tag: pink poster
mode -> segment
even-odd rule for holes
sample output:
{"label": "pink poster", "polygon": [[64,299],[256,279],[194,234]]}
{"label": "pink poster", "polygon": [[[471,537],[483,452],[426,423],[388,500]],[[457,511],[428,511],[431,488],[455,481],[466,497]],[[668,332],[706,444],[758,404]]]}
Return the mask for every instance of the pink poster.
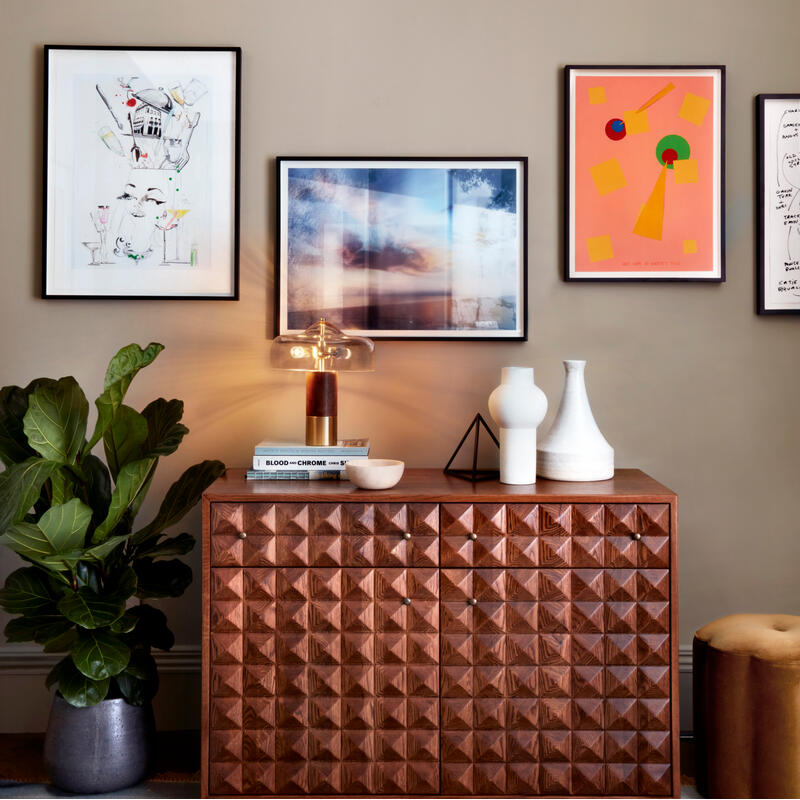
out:
{"label": "pink poster", "polygon": [[724,67],[658,68],[607,68],[567,67],[567,179],[567,279],[724,279],[722,185]]}

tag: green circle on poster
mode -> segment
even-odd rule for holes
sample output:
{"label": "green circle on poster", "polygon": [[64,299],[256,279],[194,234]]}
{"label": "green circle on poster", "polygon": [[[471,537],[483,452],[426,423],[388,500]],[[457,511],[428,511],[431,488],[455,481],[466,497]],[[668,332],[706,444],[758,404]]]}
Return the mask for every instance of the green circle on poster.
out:
{"label": "green circle on poster", "polygon": [[674,161],[688,159],[690,154],[690,146],[686,139],[679,135],[675,134],[670,134],[662,138],[658,143],[656,147],[656,154],[657,158],[661,164],[669,169],[673,169]]}

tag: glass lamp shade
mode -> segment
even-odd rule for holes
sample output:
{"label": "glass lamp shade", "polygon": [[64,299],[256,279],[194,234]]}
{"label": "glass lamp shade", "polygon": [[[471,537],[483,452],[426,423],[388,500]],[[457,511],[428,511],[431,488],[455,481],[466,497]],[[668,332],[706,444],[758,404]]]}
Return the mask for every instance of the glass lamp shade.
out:
{"label": "glass lamp shade", "polygon": [[321,319],[301,333],[281,335],[274,339],[271,350],[271,364],[273,368],[286,370],[324,372],[331,371],[372,371],[374,367],[374,344],[370,339],[345,334],[332,324]]}
{"label": "glass lamp shade", "polygon": [[321,319],[301,333],[278,336],[273,342],[271,350],[271,365],[277,369],[306,372],[306,444],[317,446],[335,446],[337,442],[338,390],[336,374],[340,371],[372,371],[374,367],[374,343],[366,338],[346,335],[336,327]]}

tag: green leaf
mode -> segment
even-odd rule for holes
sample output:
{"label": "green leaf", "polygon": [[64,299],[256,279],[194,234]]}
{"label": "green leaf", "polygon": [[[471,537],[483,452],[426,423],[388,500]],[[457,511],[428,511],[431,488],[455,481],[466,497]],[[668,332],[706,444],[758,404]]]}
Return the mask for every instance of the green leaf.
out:
{"label": "green leaf", "polygon": [[88,503],[93,510],[92,520],[96,527],[107,517],[112,492],[111,479],[107,468],[100,458],[92,454],[88,454],[83,457],[81,464],[85,479],[86,495]]}
{"label": "green leaf", "polygon": [[128,646],[112,633],[100,629],[90,631],[80,631],[77,639],[73,645],[70,652],[74,663],[78,670],[86,676],[95,680],[102,680],[116,675],[125,669],[130,659],[131,652]]}
{"label": "green leaf", "polygon": [[104,447],[106,458],[111,475],[115,480],[121,468],[127,463],[140,459],[147,454],[142,447],[148,435],[148,423],[144,416],[128,406],[120,405],[103,437]]}
{"label": "green leaf", "polygon": [[15,463],[24,461],[35,454],[28,444],[22,426],[22,420],[28,408],[28,396],[22,388],[13,385],[4,387],[0,391],[0,459],[8,467]]}
{"label": "green leaf", "polygon": [[125,604],[116,597],[107,598],[97,594],[86,587],[81,587],[75,592],[67,593],[57,604],[58,609],[67,619],[84,628],[93,629],[109,625],[121,617],[125,611]]}
{"label": "green leaf", "polygon": [[53,472],[50,480],[51,492],[50,505],[63,505],[74,497],[72,482],[69,480],[65,470],[57,470]]}
{"label": "green leaf", "polygon": [[84,556],[89,559],[102,563],[109,554],[129,538],[129,534],[125,534],[111,537],[101,544],[90,548],[85,551]]}
{"label": "green leaf", "polygon": [[113,587],[112,596],[124,602],[135,594],[137,586],[137,576],[135,571],[132,566],[126,565],[117,573],[112,576],[112,581],[105,585]]}
{"label": "green leaf", "polygon": [[23,389],[17,386],[7,386],[0,390],[0,458],[6,466],[10,467],[14,463],[20,463],[35,455],[35,451],[29,445],[23,429],[23,419],[28,410],[29,402],[29,396],[41,386],[55,384],[54,380],[46,378],[39,378],[32,381]]}
{"label": "green leaf", "polygon": [[53,606],[54,599],[46,579],[39,569],[32,567],[19,568],[9,575],[3,588],[0,592],[0,606],[9,614],[35,615],[43,613]]}
{"label": "green leaf", "polygon": [[113,633],[126,634],[132,632],[139,621],[139,617],[127,611],[121,618],[111,624],[110,629]]}
{"label": "green leaf", "polygon": [[76,498],[62,505],[54,506],[44,513],[39,521],[38,525],[51,545],[52,551],[58,553],[83,548],[86,534],[93,510]]}
{"label": "green leaf", "polygon": [[158,674],[155,662],[149,653],[138,651],[134,651],[128,666],[125,671],[117,675],[115,679],[124,698],[133,705],[141,705],[154,697],[158,688]]}
{"label": "green leaf", "polygon": [[111,359],[106,372],[104,384],[104,391],[95,401],[98,413],[98,418],[91,438],[84,448],[84,453],[89,453],[94,446],[103,436],[110,425],[117,410],[121,405],[132,380],[139,371],[151,363],[165,347],[161,344],[151,342],[145,350],[136,344],[131,344],[123,348]]}
{"label": "green leaf", "polygon": [[200,499],[204,490],[225,471],[225,465],[219,461],[204,461],[187,469],[167,492],[156,517],[150,524],[134,534],[132,541],[135,546],[161,533],[168,527],[178,522]]}
{"label": "green leaf", "polygon": [[157,462],[156,458],[148,458],[128,463],[120,470],[111,500],[107,517],[95,531],[92,538],[93,544],[101,544],[106,540],[127,510],[136,499],[149,479],[152,470]]}
{"label": "green leaf", "polygon": [[42,517],[37,525],[30,523],[18,523],[10,527],[6,533],[0,537],[0,541],[23,557],[43,564],[52,569],[58,570],[73,567],[81,558],[85,534],[91,517],[91,510],[76,498],[63,505],[51,507]]}
{"label": "green leaf", "polygon": [[[8,642],[19,642],[32,641],[41,644],[63,634],[71,628],[71,624],[61,616],[53,613],[34,617],[17,617],[9,621],[5,627],[4,633]],[[51,610],[55,613],[55,607]]]}
{"label": "green leaf", "polygon": [[30,560],[38,561],[53,554],[52,546],[42,530],[37,525],[32,523],[21,522],[12,526],[0,537],[0,541],[21,556]]}
{"label": "green leaf", "polygon": [[153,562],[149,557],[135,560],[134,565],[138,580],[136,595],[141,598],[154,597],[179,597],[190,584],[192,580],[192,570],[188,565],[177,559]]}
{"label": "green leaf", "polygon": [[157,669],[154,658],[147,651],[139,649],[132,654],[131,660],[126,671],[129,674],[141,680],[152,680],[157,674]]}
{"label": "green leaf", "polygon": [[174,537],[161,539],[157,544],[154,540],[152,546],[144,545],[144,549],[137,552],[137,556],[143,557],[146,556],[153,559],[169,556],[184,555],[190,552],[195,547],[195,537],[187,533],[181,533]]}
{"label": "green leaf", "polygon": [[84,553],[83,549],[75,549],[53,554],[37,560],[38,563],[56,572],[73,571],[76,567],[83,557]]}
{"label": "green leaf", "polygon": [[84,444],[88,412],[88,403],[74,377],[62,378],[53,384],[40,386],[29,398],[29,408],[23,419],[23,429],[32,448],[45,458],[63,464],[74,464]]}
{"label": "green leaf", "polygon": [[141,643],[147,647],[155,647],[162,650],[170,650],[174,644],[175,638],[173,632],[169,629],[165,614],[160,610],[148,604],[143,603],[130,609],[128,613],[136,617],[138,621],[134,635],[135,641]]}
{"label": "green leaf", "polygon": [[57,682],[58,690],[67,702],[76,707],[86,707],[95,705],[107,697],[111,679],[96,680],[89,678],[81,673],[75,666],[70,657],[66,657],[55,666],[48,677],[47,682],[48,687]]}
{"label": "green leaf", "polygon": [[43,645],[43,651],[47,653],[68,652],[76,639],[78,634],[74,627],[70,627],[69,629],[45,641],[41,642]]}
{"label": "green leaf", "polygon": [[46,688],[51,688],[54,684],[58,683],[62,676],[66,675],[70,666],[74,669],[74,665],[73,665],[70,657],[67,656],[55,664],[46,677]]}
{"label": "green leaf", "polygon": [[33,457],[23,462],[13,465],[0,475],[0,533],[4,532],[13,524],[21,521],[39,498],[43,485],[59,468],[59,463],[37,457]]}
{"label": "green leaf", "polygon": [[185,435],[189,433],[188,427],[179,423],[183,415],[184,405],[182,401],[175,399],[168,401],[163,398],[158,398],[146,406],[141,415],[147,419],[148,433],[143,451],[146,455],[157,456],[163,456],[168,455],[176,451]]}

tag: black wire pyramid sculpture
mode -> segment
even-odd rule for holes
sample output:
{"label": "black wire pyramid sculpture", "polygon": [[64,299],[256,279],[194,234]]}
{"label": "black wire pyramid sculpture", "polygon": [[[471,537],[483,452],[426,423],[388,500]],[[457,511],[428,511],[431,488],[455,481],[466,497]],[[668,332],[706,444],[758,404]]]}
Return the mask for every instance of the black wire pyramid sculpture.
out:
{"label": "black wire pyramid sculpture", "polygon": [[[464,434],[444,469],[445,474],[462,479],[477,482],[495,479],[499,478],[499,469],[481,469],[477,466],[481,425],[494,443],[499,449],[499,442],[481,414],[477,413]],[[472,456],[472,469],[459,469],[450,467],[456,458],[474,429],[474,440]]]}

